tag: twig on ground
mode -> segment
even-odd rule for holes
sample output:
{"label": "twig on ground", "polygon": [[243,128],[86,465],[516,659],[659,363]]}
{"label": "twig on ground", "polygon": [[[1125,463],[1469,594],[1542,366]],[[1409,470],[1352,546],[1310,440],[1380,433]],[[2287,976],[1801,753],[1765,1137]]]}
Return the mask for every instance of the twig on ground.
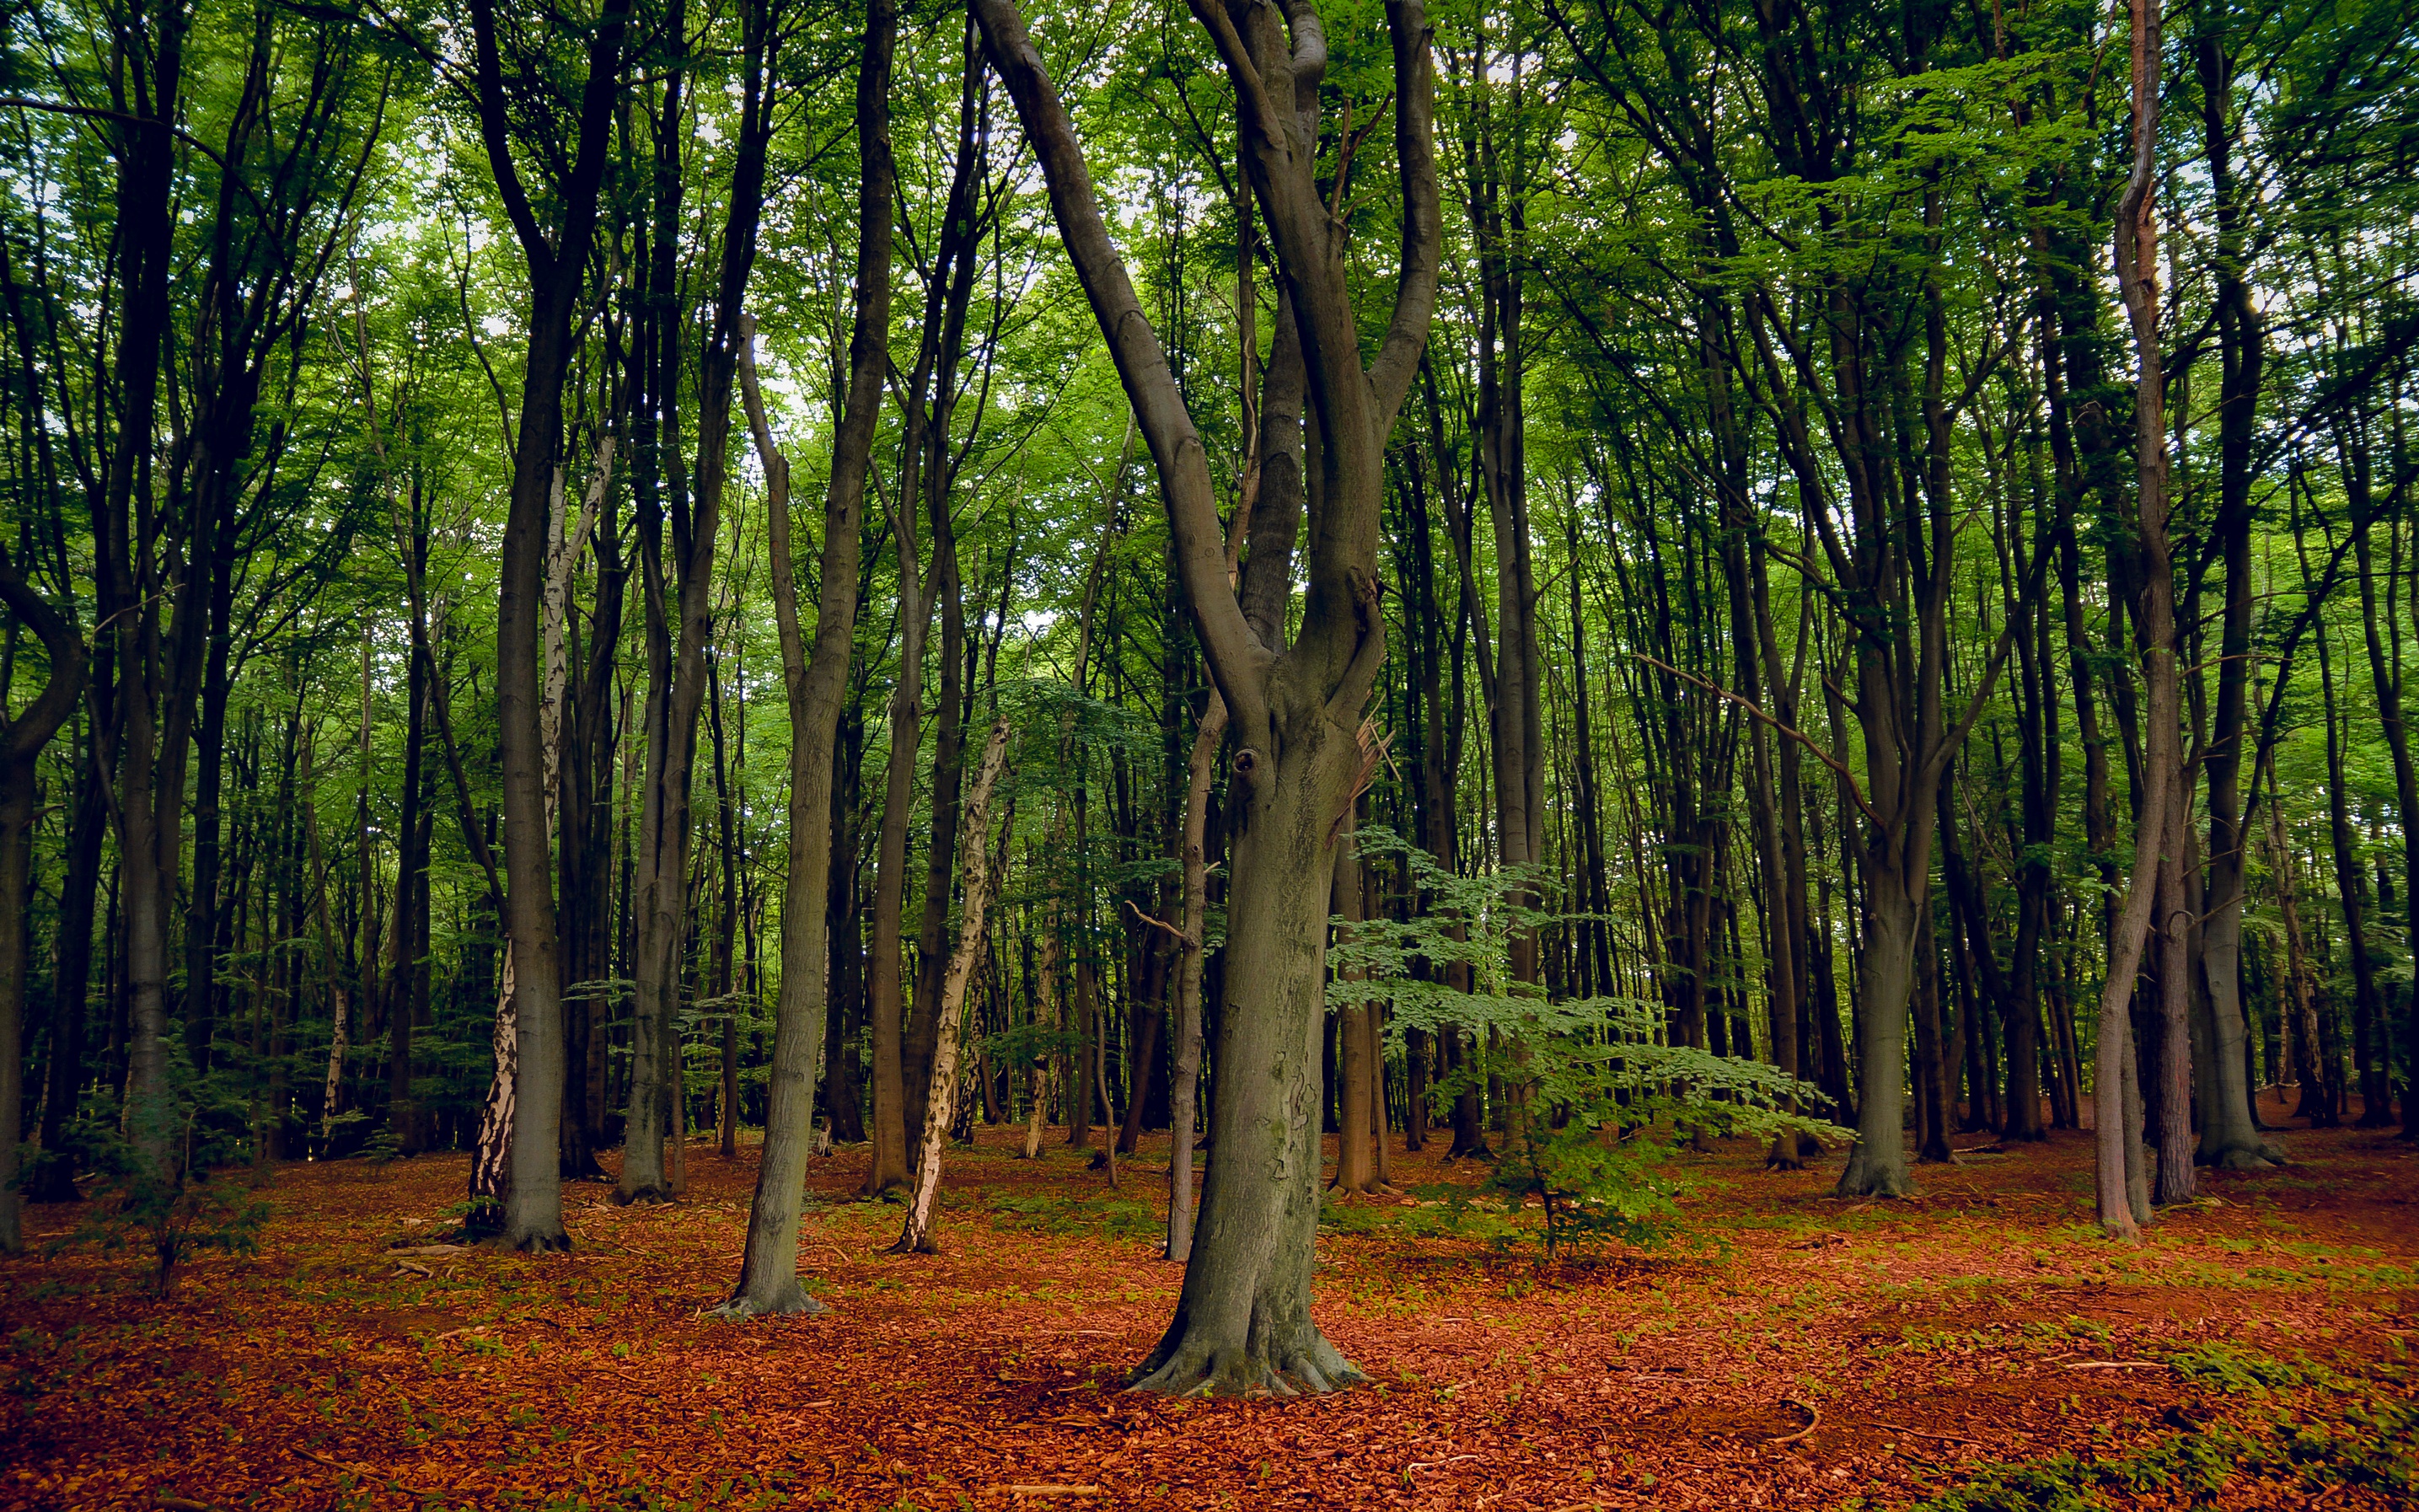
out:
{"label": "twig on ground", "polygon": [[1452,1463],[1477,1459],[1483,1458],[1475,1454],[1463,1454],[1434,1461],[1413,1462],[1406,1465],[1402,1472],[1407,1475],[1414,1471],[1431,1468],[1437,1468]]}
{"label": "twig on ground", "polygon": [[390,1484],[414,1496],[424,1497],[436,1496],[441,1493],[419,1488],[374,1468],[339,1459],[298,1446],[289,1446],[296,1455],[317,1463],[374,1481]]}
{"label": "twig on ground", "polygon": [[2069,1364],[2062,1367],[2072,1370],[2116,1368],[2165,1368],[2165,1362],[2146,1360],[2120,1360],[2117,1361],[2090,1361]]}
{"label": "twig on ground", "polygon": [[1805,1440],[1820,1426],[1822,1419],[1818,1409],[1809,1402],[1793,1397],[1781,1399],[1785,1404],[1796,1407],[1807,1413],[1810,1420],[1804,1427],[1793,1433],[1766,1441],[1771,1445],[1784,1445]]}
{"label": "twig on ground", "polygon": [[1960,1443],[1980,1443],[1984,1441],[1966,1435],[1949,1435],[1918,1430],[1889,1423],[1877,1423],[1876,1426],[1901,1435]]}
{"label": "twig on ground", "polygon": [[157,1493],[153,1504],[166,1512],[219,1512],[216,1504],[193,1500],[167,1493]]}
{"label": "twig on ground", "polygon": [[1011,1497],[1027,1496],[1062,1496],[1082,1497],[1104,1495],[1100,1486],[1088,1484],[1010,1484],[1000,1488]]}

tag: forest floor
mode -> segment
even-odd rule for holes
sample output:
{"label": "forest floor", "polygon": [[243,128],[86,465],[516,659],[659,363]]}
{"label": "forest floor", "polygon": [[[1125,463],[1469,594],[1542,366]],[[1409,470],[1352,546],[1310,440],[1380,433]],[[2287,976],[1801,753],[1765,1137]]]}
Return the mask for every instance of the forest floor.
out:
{"label": "forest floor", "polygon": [[1448,1231],[1437,1197],[1479,1171],[1395,1149],[1393,1173],[1407,1198],[1334,1208],[1320,1240],[1317,1321],[1372,1383],[1333,1396],[1290,1400],[1176,1401],[1119,1392],[1169,1318],[1180,1272],[1154,1257],[1164,1202],[1164,1137],[1121,1166],[1118,1193],[1053,1130],[1040,1162],[1015,1159],[1020,1130],[994,1130],[948,1161],[940,1257],[886,1257],[901,1211],[846,1200],[867,1160],[861,1149],[813,1163],[803,1260],[829,1314],[733,1324],[702,1318],[735,1276],[754,1165],[691,1146],[685,1202],[618,1210],[600,1184],[567,1189],[574,1254],[544,1258],[429,1246],[464,1190],[464,1157],[282,1165],[262,1191],[274,1209],[255,1257],[201,1257],[162,1301],[130,1255],[42,1249],[79,1222],[72,1207],[29,1209],[29,1255],[0,1263],[0,1507],[2409,1507],[2419,1493],[2419,1151],[2386,1132],[2287,1130],[2284,1170],[2206,1177],[2201,1203],[2165,1213],[2138,1250],[2110,1246],[2090,1225],[2088,1135],[1980,1151],[1921,1172],[1920,1200],[1875,1205],[1829,1197],[1840,1157],[1774,1175],[1744,1143],[1672,1159],[1690,1228],[1712,1248],[1547,1266],[1527,1236]]}

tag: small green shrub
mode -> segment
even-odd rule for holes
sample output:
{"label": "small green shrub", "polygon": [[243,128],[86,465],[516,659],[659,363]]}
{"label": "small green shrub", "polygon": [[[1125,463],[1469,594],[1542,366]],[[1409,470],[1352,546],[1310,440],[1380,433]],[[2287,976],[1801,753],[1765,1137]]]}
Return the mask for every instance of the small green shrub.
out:
{"label": "small green shrub", "polygon": [[1384,1003],[1394,1045],[1411,1028],[1452,1037],[1463,1047],[1457,1068],[1431,1090],[1440,1112],[1466,1090],[1500,1084],[1513,1100],[1498,1161],[1481,1187],[1518,1212],[1533,1202],[1542,1214],[1538,1236],[1549,1259],[1564,1249],[1622,1242],[1651,1249],[1683,1236],[1677,1199],[1685,1185],[1667,1169],[1672,1144],[1715,1135],[1848,1137],[1851,1132],[1797,1110],[1826,1103],[1820,1090],[1757,1061],[1667,1043],[1662,1005],[1616,996],[1550,1002],[1540,986],[1517,980],[1510,965],[1515,940],[1579,917],[1543,910],[1531,901],[1552,891],[1551,879],[1536,868],[1508,868],[1465,877],[1382,829],[1364,828],[1358,838],[1364,853],[1400,855],[1430,906],[1413,919],[1334,920],[1329,1010]]}
{"label": "small green shrub", "polygon": [[153,1262],[151,1280],[155,1292],[163,1297],[173,1292],[179,1267],[196,1254],[210,1250],[241,1255],[256,1254],[258,1238],[272,1211],[270,1205],[257,1197],[246,1180],[233,1173],[213,1174],[207,1166],[185,1165],[165,1175],[150,1169],[129,1143],[112,1134],[88,1147],[100,1173],[85,1216],[76,1228],[51,1247],[53,1252],[87,1245],[107,1252],[133,1249],[148,1251]]}

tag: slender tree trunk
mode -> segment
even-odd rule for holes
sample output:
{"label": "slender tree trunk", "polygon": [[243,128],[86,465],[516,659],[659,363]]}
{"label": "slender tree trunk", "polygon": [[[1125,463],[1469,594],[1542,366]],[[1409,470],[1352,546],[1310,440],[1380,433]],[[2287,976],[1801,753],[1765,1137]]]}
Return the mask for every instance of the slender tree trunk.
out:
{"label": "slender tree trunk", "polygon": [[34,827],[39,812],[38,762],[42,751],[75,709],[82,696],[86,655],[74,623],[29,590],[4,551],[0,553],[0,601],[41,640],[50,664],[43,689],[12,719],[0,705],[0,1253],[22,1250],[19,1134],[23,1127],[23,1026],[30,943],[28,926]]}
{"label": "slender tree trunk", "polygon": [[901,1232],[889,1253],[939,1253],[933,1239],[935,1205],[944,1152],[954,1112],[963,1014],[968,985],[983,949],[986,914],[993,884],[989,865],[989,803],[1004,766],[1011,722],[1004,713],[994,723],[972,787],[964,795],[961,827],[963,898],[959,936],[948,962],[936,1017],[938,1028],[915,1181]]}
{"label": "slender tree trunk", "polygon": [[[1332,1187],[1348,1196],[1372,1194],[1378,1190],[1371,1130],[1375,1121],[1371,1103],[1377,1081],[1369,1061],[1370,1040],[1366,1030],[1367,1006],[1352,1006],[1337,1011],[1338,1164]],[[1349,829],[1336,845],[1330,905],[1330,912],[1350,923],[1365,918],[1361,860]]]}
{"label": "slender tree trunk", "polygon": [[[95,904],[101,868],[107,814],[109,776],[100,766],[100,746],[89,732],[80,745],[75,765],[76,798],[67,832],[54,960],[50,1046],[39,1139],[47,1155],[27,1190],[32,1201],[74,1201],[73,1163],[64,1152],[68,1129],[77,1117],[83,1088]],[[89,673],[96,703],[105,711],[107,699],[100,697],[109,671],[104,661]],[[104,711],[92,717],[95,727],[107,722]]]}
{"label": "slender tree trunk", "polygon": [[2098,1075],[2097,1198],[2099,1223],[2112,1237],[2134,1242],[2146,1213],[2131,1176],[2141,1165],[2133,1099],[2125,1095],[2132,1061],[2129,1009],[2159,892],[2164,849],[2181,825],[2180,668],[2175,647],[2173,580],[2166,525],[2166,466],[2154,200],[2160,47],[2159,0],[2131,0],[2132,167],[2115,226],[2115,261],[2136,347],[2135,418],[2136,532],[2131,554],[2140,603],[2140,636],[2148,683],[2147,731],[2134,854],[2123,904],[2109,941],[2107,976],[2102,997]]}
{"label": "slender tree trunk", "polygon": [[898,21],[894,0],[869,0],[854,103],[860,155],[855,315],[849,349],[849,379],[835,434],[820,563],[817,618],[811,654],[799,621],[789,515],[789,464],[775,446],[756,379],[750,328],[743,321],[738,356],[747,411],[766,477],[771,569],[791,725],[788,882],[782,915],[782,964],[764,1141],[740,1276],[725,1310],[730,1315],[820,1311],[797,1281],[797,1226],[825,1018],[834,826],[830,822],[837,738],[852,656],[857,606],[863,498],[886,365],[895,182],[891,154],[889,95]]}

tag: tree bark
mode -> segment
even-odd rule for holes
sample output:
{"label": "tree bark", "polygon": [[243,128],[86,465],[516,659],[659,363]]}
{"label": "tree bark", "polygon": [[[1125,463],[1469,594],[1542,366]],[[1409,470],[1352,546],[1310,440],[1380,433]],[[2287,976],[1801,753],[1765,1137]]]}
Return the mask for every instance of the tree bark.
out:
{"label": "tree bark", "polygon": [[476,92],[483,146],[526,265],[530,296],[521,405],[513,447],[514,471],[501,561],[497,634],[497,676],[515,1039],[508,1196],[503,1242],[531,1253],[569,1247],[562,1219],[559,1130],[563,1075],[562,984],[540,719],[540,661],[546,536],[574,321],[585,280],[623,66],[630,0],[607,0],[589,39],[573,149],[565,175],[550,197],[556,224],[543,227],[513,158],[514,108],[502,76],[493,0],[472,0]]}
{"label": "tree bark", "polygon": [[2136,528],[2133,549],[2143,660],[2147,663],[2147,733],[2134,858],[2123,903],[2109,940],[2107,975],[2102,996],[2097,1082],[2096,1193],[2098,1220],[2112,1238],[2137,1242],[2139,1223],[2147,1218],[2128,1175],[2140,1165],[2134,1112],[2125,1092],[2132,1055],[2129,1011],[2158,893],[2162,856],[2181,812],[2180,668],[2175,647],[2173,584],[2166,519],[2163,355],[2160,344],[2155,210],[2156,120],[2159,84],[2159,0],[2131,0],[2132,166],[2115,225],[2115,262],[2136,347],[2135,422]]}
{"label": "tree bark", "polygon": [[901,1233],[888,1253],[939,1253],[933,1240],[935,1205],[944,1150],[954,1117],[961,1032],[968,984],[982,952],[990,889],[988,810],[993,792],[1005,765],[1010,721],[1004,713],[994,720],[973,785],[964,795],[961,825],[963,898],[959,936],[948,961],[936,1014],[937,1030],[915,1180]]}
{"label": "tree bark", "polygon": [[1103,224],[1079,143],[1011,0],[973,0],[985,39],[1047,178],[1055,217],[1154,457],[1194,623],[1237,731],[1237,810],[1213,1140],[1195,1248],[1171,1327],[1136,1379],[1138,1388],[1174,1393],[1321,1390],[1361,1379],[1309,1319],[1312,1243],[1318,1210],[1317,1082],[1325,912],[1335,836],[1369,756],[1354,733],[1385,654],[1375,572],[1385,441],[1425,343],[1440,259],[1425,16],[1418,0],[1391,2],[1397,155],[1405,209],[1394,312],[1367,369],[1341,246],[1315,177],[1317,88],[1328,54],[1319,18],[1302,3],[1289,13],[1290,47],[1266,7],[1231,12],[1208,0],[1196,6],[1237,88],[1249,179],[1269,225],[1301,333],[1317,413],[1321,506],[1313,520],[1308,598],[1295,643],[1281,654],[1263,644],[1225,586],[1225,541],[1199,434]]}
{"label": "tree bark", "polygon": [[76,707],[83,692],[86,653],[74,623],[29,589],[4,550],[0,552],[0,601],[41,640],[49,664],[43,689],[12,719],[0,706],[0,1252],[16,1253],[22,1249],[19,1132],[23,1129],[23,1036],[27,972],[33,830],[39,812],[38,762],[41,753]]}
{"label": "tree bark", "polygon": [[747,410],[766,478],[771,570],[791,726],[788,883],[782,911],[782,962],[764,1140],[740,1275],[724,1313],[731,1316],[823,1311],[797,1283],[797,1227],[828,999],[829,917],[835,827],[830,822],[838,732],[853,651],[858,592],[863,500],[887,358],[894,193],[889,98],[898,21],[895,0],[868,0],[855,100],[855,119],[860,155],[855,306],[847,383],[826,489],[814,640],[809,654],[799,620],[789,515],[789,468],[773,440],[753,367],[751,332],[743,328],[740,373]]}

